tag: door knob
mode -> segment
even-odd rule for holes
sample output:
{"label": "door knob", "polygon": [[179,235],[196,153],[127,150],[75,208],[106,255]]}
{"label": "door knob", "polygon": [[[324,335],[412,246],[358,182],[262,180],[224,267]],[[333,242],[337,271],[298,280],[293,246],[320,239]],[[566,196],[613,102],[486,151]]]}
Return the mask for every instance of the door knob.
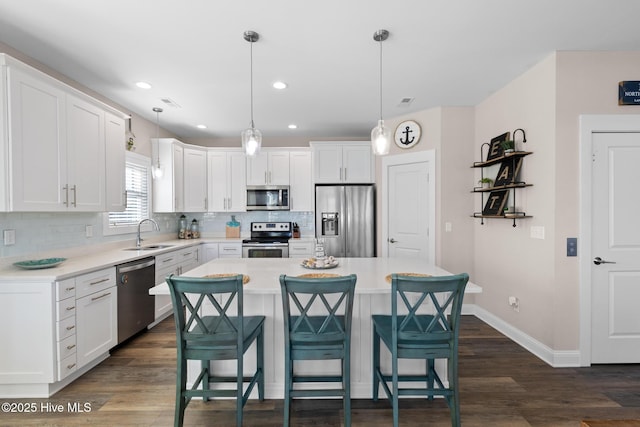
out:
{"label": "door knob", "polygon": [[397,241],[393,238],[391,238],[387,240],[391,243],[395,243]]}
{"label": "door knob", "polygon": [[595,265],[605,264],[607,263],[614,264],[617,262],[608,261],[604,260],[599,257],[595,257],[593,262],[594,262]]}

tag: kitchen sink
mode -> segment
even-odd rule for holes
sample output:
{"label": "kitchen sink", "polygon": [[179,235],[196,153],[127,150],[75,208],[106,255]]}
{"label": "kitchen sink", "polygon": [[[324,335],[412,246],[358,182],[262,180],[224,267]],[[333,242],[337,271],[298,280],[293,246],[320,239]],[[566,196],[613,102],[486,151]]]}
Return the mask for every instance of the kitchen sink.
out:
{"label": "kitchen sink", "polygon": [[159,244],[157,245],[148,245],[139,247],[127,248],[124,250],[143,250],[141,251],[150,250],[154,250],[168,248],[173,247],[173,245],[169,245]]}

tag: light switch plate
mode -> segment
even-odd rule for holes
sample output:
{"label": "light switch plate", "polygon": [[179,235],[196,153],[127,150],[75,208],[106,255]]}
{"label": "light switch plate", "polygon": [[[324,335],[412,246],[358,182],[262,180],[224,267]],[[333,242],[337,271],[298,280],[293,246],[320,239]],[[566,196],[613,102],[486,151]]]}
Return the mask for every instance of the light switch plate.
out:
{"label": "light switch plate", "polygon": [[540,239],[544,240],[545,236],[545,230],[544,226],[531,226],[530,229],[530,234],[531,238],[536,239]]}
{"label": "light switch plate", "polygon": [[576,257],[577,255],[577,238],[573,238],[569,237],[571,238],[567,238],[567,257]]}
{"label": "light switch plate", "polygon": [[5,246],[14,245],[15,243],[15,230],[11,229],[9,230],[4,230],[3,233],[4,244]]}

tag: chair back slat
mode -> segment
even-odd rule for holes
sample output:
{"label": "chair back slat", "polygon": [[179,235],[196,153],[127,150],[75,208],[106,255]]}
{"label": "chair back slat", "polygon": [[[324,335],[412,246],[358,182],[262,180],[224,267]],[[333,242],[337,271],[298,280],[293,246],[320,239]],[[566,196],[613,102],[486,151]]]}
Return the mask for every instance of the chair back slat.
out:
{"label": "chair back slat", "polygon": [[[179,342],[183,347],[190,346],[203,346],[215,344],[216,348],[222,348],[221,343],[228,342],[231,349],[243,343],[243,295],[242,291],[243,281],[242,275],[228,277],[212,278],[179,277],[171,275],[166,280],[169,286],[171,296],[174,307],[183,306],[185,310],[177,310],[175,322]],[[203,309],[205,305],[213,308],[214,314],[203,315]],[[236,313],[231,313],[235,307]]]}
{"label": "chair back slat", "polygon": [[462,305],[464,290],[468,281],[468,275],[464,273],[459,275],[435,277],[417,277],[392,274],[392,329],[395,342],[402,341],[404,345],[409,345],[411,341],[420,342],[450,342],[457,338],[457,330],[456,326],[459,321]]}
{"label": "chair back slat", "polygon": [[299,278],[282,275],[280,279],[283,303],[286,344],[293,343],[324,343],[344,341],[350,337],[353,301],[356,279],[355,275],[319,279]]}

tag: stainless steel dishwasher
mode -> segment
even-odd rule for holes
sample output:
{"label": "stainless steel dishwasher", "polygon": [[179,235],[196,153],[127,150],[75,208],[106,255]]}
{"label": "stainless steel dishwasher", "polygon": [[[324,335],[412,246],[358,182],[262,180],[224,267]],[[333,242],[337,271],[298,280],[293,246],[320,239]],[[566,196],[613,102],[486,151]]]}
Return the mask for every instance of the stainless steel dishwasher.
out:
{"label": "stainless steel dishwasher", "polygon": [[144,329],[155,320],[155,297],[149,294],[149,289],[155,285],[155,257],[149,257],[116,266],[117,290],[118,340],[119,344]]}

